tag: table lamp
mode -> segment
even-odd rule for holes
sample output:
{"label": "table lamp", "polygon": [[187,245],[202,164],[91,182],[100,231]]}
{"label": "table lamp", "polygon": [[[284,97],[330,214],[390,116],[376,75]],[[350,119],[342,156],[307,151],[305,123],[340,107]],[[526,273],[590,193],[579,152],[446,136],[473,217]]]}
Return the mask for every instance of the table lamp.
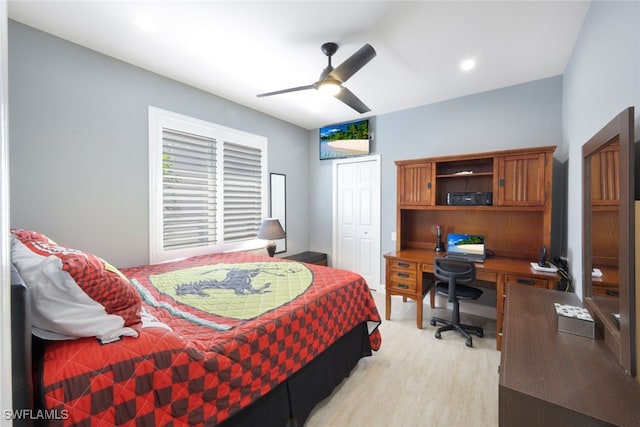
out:
{"label": "table lamp", "polygon": [[285,238],[286,234],[277,218],[267,218],[263,220],[261,227],[257,236],[257,238],[261,239],[268,240],[266,248],[268,253],[270,257],[274,256],[276,248],[276,244],[274,240]]}

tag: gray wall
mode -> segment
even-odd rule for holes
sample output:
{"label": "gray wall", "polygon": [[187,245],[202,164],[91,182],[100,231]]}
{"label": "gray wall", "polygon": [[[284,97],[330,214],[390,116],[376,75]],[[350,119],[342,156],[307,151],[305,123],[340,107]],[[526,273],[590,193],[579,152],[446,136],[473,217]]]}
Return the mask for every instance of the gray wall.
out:
{"label": "gray wall", "polygon": [[[562,254],[568,256],[576,294],[582,296],[582,190],[581,149],[583,144],[606,123],[628,106],[635,106],[636,141],[640,140],[640,2],[614,1],[593,1],[563,76],[555,77],[390,114],[377,116],[374,130],[376,135],[375,150],[382,157],[382,183],[381,244],[382,254],[396,247],[389,237],[395,229],[395,173],[394,160],[451,154],[477,152],[540,145],[557,145],[554,166],[554,181],[553,256]],[[331,167],[311,155],[311,222],[323,226],[310,234],[310,247],[331,253],[330,218],[330,195],[327,191],[331,181]],[[317,131],[309,136],[312,145],[317,137]]]}
{"label": "gray wall", "polygon": [[595,1],[591,5],[564,74],[563,97],[563,156],[568,159],[568,190],[567,195],[568,235],[568,252],[577,294],[582,295],[582,157],[581,150],[584,143],[616,115],[629,106],[635,106],[636,140],[640,139],[640,2],[607,2]]}
{"label": "gray wall", "polygon": [[[562,142],[562,78],[558,76],[523,84],[393,113],[376,116],[373,128],[375,135],[374,152],[381,154],[381,254],[395,249],[395,242],[391,241],[391,232],[395,231],[396,215],[396,171],[395,160],[490,151],[516,148],[555,145],[559,146]],[[310,245],[313,250],[331,253],[331,189],[332,176],[331,161],[319,161],[317,153],[312,150],[310,161],[312,197],[309,221],[313,224],[321,224],[310,233]],[[559,255],[562,231],[558,229],[553,240],[557,242],[554,255]],[[310,134],[310,144],[317,144],[318,130]],[[561,214],[562,204],[555,213]]]}
{"label": "gray wall", "polygon": [[308,249],[308,173],[305,162],[294,162],[290,159],[305,159],[309,157],[308,131],[285,122],[127,64],[9,20],[9,129],[11,226],[38,230],[64,246],[90,251],[121,267],[148,263],[148,168],[147,109],[150,105],[268,137],[269,171],[287,174],[287,214],[288,254]]}
{"label": "gray wall", "polygon": [[[332,253],[331,204],[332,162],[318,160],[318,130],[308,131],[55,38],[10,21],[9,34],[9,61],[11,196],[11,225],[39,229],[65,245],[93,251],[120,266],[145,263],[148,258],[146,127],[146,105],[152,105],[269,137],[270,172],[287,173],[288,253],[309,249]],[[616,114],[629,105],[636,105],[636,128],[640,122],[640,33],[640,2],[598,2],[592,4],[564,75],[376,117],[372,128],[375,132],[374,151],[382,156],[381,253],[394,249],[390,234],[395,228],[395,160],[543,145],[556,145],[555,189],[566,190],[567,197],[554,198],[554,216],[562,216],[568,228],[554,227],[554,252],[557,256],[565,244],[578,292],[581,288],[581,145]],[[308,163],[288,161],[291,157],[308,159]]]}

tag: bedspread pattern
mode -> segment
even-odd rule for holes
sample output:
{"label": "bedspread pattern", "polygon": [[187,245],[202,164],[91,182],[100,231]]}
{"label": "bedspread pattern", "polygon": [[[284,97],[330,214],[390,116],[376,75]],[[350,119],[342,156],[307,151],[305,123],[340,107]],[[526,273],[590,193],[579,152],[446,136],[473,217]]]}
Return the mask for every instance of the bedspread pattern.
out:
{"label": "bedspread pattern", "polygon": [[[216,322],[228,326],[219,330],[173,314],[165,306],[144,304],[144,309],[172,330],[161,327],[144,328],[137,339],[128,337],[104,346],[90,338],[71,341],[50,343],[45,353],[42,383],[46,407],[71,416],[65,420],[58,420],[52,425],[215,425],[264,395],[296,372],[346,332],[365,321],[378,325],[380,318],[366,283],[359,275],[341,270],[308,264],[314,280],[312,285],[290,302],[268,310],[263,315],[245,320],[217,318]],[[281,260],[239,253],[202,256],[185,261],[122,270],[123,274],[144,287],[157,301],[169,302],[172,298],[156,288],[148,277],[187,267],[191,268],[217,263],[277,262]],[[372,349],[377,350],[382,342],[376,327],[369,336]]]}

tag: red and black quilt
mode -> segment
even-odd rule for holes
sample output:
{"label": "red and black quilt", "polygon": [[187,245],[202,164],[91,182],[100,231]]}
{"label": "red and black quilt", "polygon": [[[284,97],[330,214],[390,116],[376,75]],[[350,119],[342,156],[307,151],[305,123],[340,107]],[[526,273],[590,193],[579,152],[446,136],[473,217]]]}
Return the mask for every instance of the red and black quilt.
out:
{"label": "red and black quilt", "polygon": [[361,276],[347,271],[243,253],[206,255],[168,263],[121,270],[139,292],[143,302],[143,327],[137,338],[129,337],[104,345],[94,338],[52,342],[46,346],[41,377],[44,401],[48,413],[64,415],[49,424],[83,426],[136,425],[140,426],[215,425],[257,400],[300,369],[347,332],[363,322],[370,322],[370,346],[376,351],[382,343],[378,327],[380,317],[367,285]]}

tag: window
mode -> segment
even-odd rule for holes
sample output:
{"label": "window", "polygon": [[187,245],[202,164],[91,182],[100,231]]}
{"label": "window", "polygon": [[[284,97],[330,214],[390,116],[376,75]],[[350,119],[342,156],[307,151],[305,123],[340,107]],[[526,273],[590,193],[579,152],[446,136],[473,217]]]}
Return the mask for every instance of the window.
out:
{"label": "window", "polygon": [[207,253],[257,247],[256,239],[262,220],[266,215],[267,142],[266,138],[155,108],[149,106],[150,236],[150,262],[154,263]]}

